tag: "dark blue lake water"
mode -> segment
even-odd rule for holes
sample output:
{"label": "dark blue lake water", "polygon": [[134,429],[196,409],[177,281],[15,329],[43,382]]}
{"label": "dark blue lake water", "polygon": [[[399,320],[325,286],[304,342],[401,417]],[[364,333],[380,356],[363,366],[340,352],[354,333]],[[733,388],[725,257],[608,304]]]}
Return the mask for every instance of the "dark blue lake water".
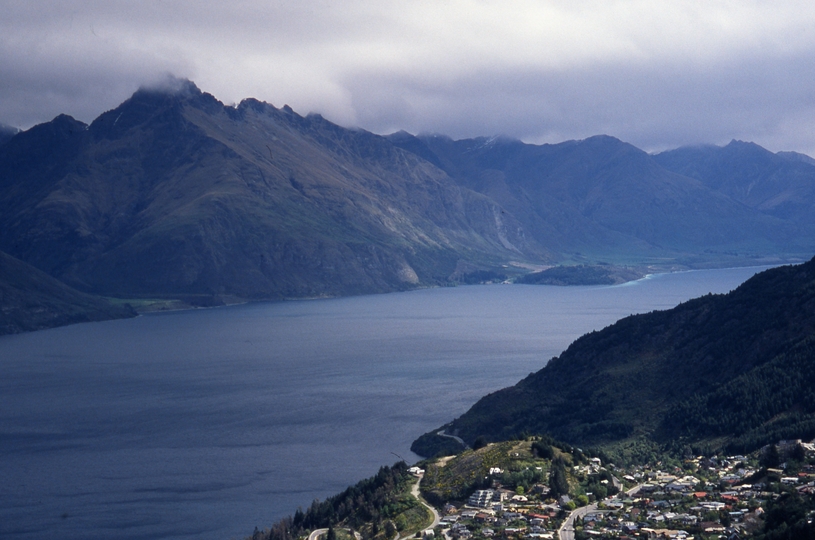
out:
{"label": "dark blue lake water", "polygon": [[410,463],[418,458],[408,450],[415,437],[458,416],[483,394],[512,384],[543,365],[579,336],[630,314],[668,308],[701,294],[729,291],[760,269],[744,268],[659,275],[627,285],[611,287],[475,286],[328,300],[253,304],[216,309],[156,314],[129,320],[87,324],[0,338],[0,538],[232,539],[244,537],[317,498],[324,499],[403,456]]}

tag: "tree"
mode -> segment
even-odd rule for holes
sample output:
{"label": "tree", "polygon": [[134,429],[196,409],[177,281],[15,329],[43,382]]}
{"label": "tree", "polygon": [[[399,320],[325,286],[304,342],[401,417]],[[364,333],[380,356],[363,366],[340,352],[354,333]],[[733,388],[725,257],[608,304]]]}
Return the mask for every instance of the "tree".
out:
{"label": "tree", "polygon": [[537,441],[532,444],[532,452],[536,455],[541,458],[552,460],[554,457],[554,450],[551,444],[546,443],[541,441],[539,442]]}
{"label": "tree", "polygon": [[553,496],[557,498],[563,495],[569,494],[569,486],[565,466],[562,460],[557,460],[553,462],[549,481],[550,491]]}
{"label": "tree", "polygon": [[792,459],[802,464],[806,459],[806,451],[802,445],[799,442],[795,447],[792,453]]}
{"label": "tree", "polygon": [[767,448],[762,454],[761,463],[765,468],[771,468],[778,467],[781,461],[777,446],[774,444],[770,444]]}
{"label": "tree", "polygon": [[483,435],[476,438],[473,444],[473,450],[477,450],[486,446],[487,444],[487,439]]}

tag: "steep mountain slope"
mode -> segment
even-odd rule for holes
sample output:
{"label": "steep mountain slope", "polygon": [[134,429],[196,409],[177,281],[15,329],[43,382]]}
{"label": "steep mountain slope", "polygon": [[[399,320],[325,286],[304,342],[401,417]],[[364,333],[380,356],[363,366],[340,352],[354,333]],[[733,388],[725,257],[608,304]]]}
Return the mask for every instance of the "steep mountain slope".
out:
{"label": "steep mountain slope", "polygon": [[[573,444],[590,445],[608,444],[642,436],[658,442],[680,441],[750,450],[778,437],[815,437],[815,263],[814,259],[803,265],[781,267],[763,272],[727,295],[710,295],[690,301],[666,311],[628,317],[603,330],[588,334],[575,341],[563,354],[512,387],[487,395],[446,428],[471,443],[480,435],[496,441],[526,433],[546,433]],[[413,450],[425,455],[433,453],[437,437],[431,433],[415,441]]]}
{"label": "steep mountain slope", "polygon": [[461,259],[477,264],[493,265],[515,256],[545,258],[545,252],[525,237],[521,228],[490,199],[456,185],[441,171],[373,134],[341,128],[317,116],[301,117],[288,108],[279,109],[250,99],[228,108],[187,81],[178,92],[141,90],[118,108],[103,114],[88,127],[64,115],[16,136],[0,148],[0,248],[82,290],[114,295],[233,294],[249,298],[349,294],[392,290],[445,281]]}
{"label": "steep mountain slope", "polygon": [[9,141],[11,138],[19,132],[19,130],[10,126],[0,123],[0,145],[2,145]]}
{"label": "steep mountain slope", "polygon": [[[530,145],[507,139],[478,139],[455,141],[445,137],[433,136],[411,138],[405,134],[396,134],[390,138],[396,144],[438,164],[462,185],[491,197],[518,218],[540,243],[559,253],[590,255],[594,258],[618,259],[622,253],[634,258],[669,257],[679,260],[691,260],[695,254],[738,252],[751,255],[774,253],[810,253],[814,246],[811,237],[801,238],[797,225],[780,216],[769,215],[711,187],[698,179],[668,170],[646,153],[613,137],[603,136],[551,145]],[[806,201],[815,201],[813,194],[807,196]]]}
{"label": "steep mountain slope", "polygon": [[41,329],[82,322],[97,321],[135,316],[135,312],[130,307],[114,305],[102,298],[78,292],[40,271],[0,251],[0,335]]}
{"label": "steep mountain slope", "polygon": [[755,144],[735,140],[723,147],[705,146],[681,148],[656,155],[654,159],[664,167],[673,171],[699,180],[711,188],[749,207],[757,209],[767,214],[794,221],[800,225],[807,234],[812,234],[814,224],[812,217],[815,213],[815,162],[807,156],[790,152],[774,154]]}
{"label": "steep mountain slope", "polygon": [[188,81],[179,81],[175,91],[143,89],[87,126],[65,115],[0,142],[0,249],[82,291],[121,297],[184,297],[189,302],[206,304],[221,294],[253,299],[371,293],[444,283],[465,273],[502,271],[502,265],[605,262],[689,267],[800,259],[815,251],[815,194],[805,181],[813,167],[802,155],[769,155],[786,165],[757,172],[757,185],[786,186],[781,196],[764,187],[747,197],[706,173],[670,171],[657,159],[612,137],[601,136],[553,145],[531,145],[508,139],[452,140],[443,136],[417,137],[402,132],[386,137],[340,127],[316,115],[303,116],[249,98],[236,107],[226,106]]}

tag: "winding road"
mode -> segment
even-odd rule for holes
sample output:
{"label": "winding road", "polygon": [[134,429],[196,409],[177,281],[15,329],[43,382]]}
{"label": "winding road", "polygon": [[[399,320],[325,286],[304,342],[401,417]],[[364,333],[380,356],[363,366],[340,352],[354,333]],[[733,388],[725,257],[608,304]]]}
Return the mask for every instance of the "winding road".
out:
{"label": "winding road", "polygon": [[443,430],[437,432],[437,435],[443,437],[451,438],[455,440],[460,443],[465,450],[470,449],[470,447],[460,438],[456,436],[448,434]]}
{"label": "winding road", "polygon": [[[318,540],[320,536],[327,534],[329,528],[321,528],[317,529],[310,533],[308,540]],[[362,540],[362,535],[358,532],[354,531],[354,535],[357,540]],[[350,533],[350,529],[344,529],[342,530],[348,530]]]}
{"label": "winding road", "polygon": [[[423,530],[435,528],[440,522],[441,518],[436,509],[424,500],[420,493],[420,485],[423,475],[419,475],[417,480],[411,488],[411,495],[415,497],[418,501],[430,511],[433,517],[433,520],[431,524],[423,529]],[[328,528],[319,528],[310,533],[308,540],[317,540],[328,532]],[[393,540],[402,540],[410,537],[413,535],[403,536],[397,533]],[[360,533],[355,531],[354,534],[357,540],[362,540],[362,537]]]}
{"label": "winding road", "polygon": [[[431,524],[423,529],[434,529],[440,522],[441,518],[436,509],[424,500],[420,493],[420,485],[424,475],[423,474],[418,476],[418,481],[411,487],[411,494],[424,506],[433,514],[433,520]],[[408,536],[404,537],[398,534],[396,540],[401,540],[404,538],[408,538]]]}

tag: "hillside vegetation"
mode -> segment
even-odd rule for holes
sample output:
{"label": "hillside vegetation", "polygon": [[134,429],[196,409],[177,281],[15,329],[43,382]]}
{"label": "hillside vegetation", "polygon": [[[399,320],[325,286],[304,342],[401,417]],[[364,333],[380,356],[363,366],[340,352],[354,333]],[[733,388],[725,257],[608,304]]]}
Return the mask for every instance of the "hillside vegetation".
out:
{"label": "hillside vegetation", "polygon": [[103,298],[82,293],[71,288],[42,272],[0,251],[0,335],[48,328],[69,324],[136,316],[135,312],[130,306],[113,303]]}
{"label": "hillside vegetation", "polygon": [[[709,295],[683,303],[670,310],[628,317],[603,330],[583,336],[543,368],[511,387],[481,398],[469,411],[444,428],[471,444],[480,436],[493,441],[514,438],[525,433],[549,434],[574,445],[620,448],[636,443],[688,448],[696,451],[722,449],[745,452],[785,437],[809,438],[815,434],[815,268],[815,259],[801,265],[780,267],[760,273],[727,295]],[[436,430],[415,441],[413,450],[423,455],[436,454]]]}
{"label": "hillside vegetation", "polygon": [[[518,140],[477,138],[457,141],[441,136],[415,136],[402,132],[387,137],[339,126],[318,115],[301,116],[287,106],[280,108],[250,98],[229,107],[187,81],[178,81],[175,91],[141,89],[121,105],[86,124],[65,115],[22,132],[3,130],[0,139],[0,250],[83,292],[122,298],[181,298],[201,306],[236,300],[332,296],[391,291],[459,282],[481,282],[516,276],[519,269],[555,265],[592,265],[603,261],[620,266],[683,268],[799,261],[814,251],[815,165],[803,155],[773,154],[759,147],[738,145],[654,157],[610,135],[546,145],[525,144]],[[716,180],[721,171],[730,171],[723,181]]]}

